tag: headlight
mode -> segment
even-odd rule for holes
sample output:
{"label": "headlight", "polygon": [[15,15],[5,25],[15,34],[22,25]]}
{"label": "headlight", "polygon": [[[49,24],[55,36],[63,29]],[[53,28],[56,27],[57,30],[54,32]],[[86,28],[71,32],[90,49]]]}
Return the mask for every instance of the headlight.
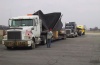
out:
{"label": "headlight", "polygon": [[7,35],[5,35],[4,34],[3,39],[7,39]]}

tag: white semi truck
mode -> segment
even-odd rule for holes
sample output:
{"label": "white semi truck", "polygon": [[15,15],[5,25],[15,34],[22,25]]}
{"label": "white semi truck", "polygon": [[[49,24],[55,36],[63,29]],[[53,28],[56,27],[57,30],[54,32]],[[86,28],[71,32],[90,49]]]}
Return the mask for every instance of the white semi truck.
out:
{"label": "white semi truck", "polygon": [[[3,41],[2,39],[2,43],[8,48],[6,49],[10,49],[16,47],[31,47],[29,48],[34,49],[36,45],[37,44],[41,44],[39,43],[44,44],[48,43],[47,42],[47,33],[50,27],[51,28],[57,30],[57,28],[60,29],[62,27],[61,22],[59,22],[60,16],[60,14],[59,16],[55,14],[59,14],[59,13],[54,14],[56,13],[51,14],[47,15],[49,14],[43,15],[44,14],[40,11],[37,12],[31,15],[23,16],[13,17],[9,19],[9,29],[7,31],[7,35],[5,35]],[[55,17],[56,16],[55,20],[52,20],[51,23],[52,23],[50,26],[50,22],[49,22],[43,17],[48,17],[48,20],[51,20],[52,15]],[[59,26],[57,27],[57,24],[60,24],[60,28]],[[57,21],[54,23],[52,22]],[[59,23],[57,23],[58,21]]]}

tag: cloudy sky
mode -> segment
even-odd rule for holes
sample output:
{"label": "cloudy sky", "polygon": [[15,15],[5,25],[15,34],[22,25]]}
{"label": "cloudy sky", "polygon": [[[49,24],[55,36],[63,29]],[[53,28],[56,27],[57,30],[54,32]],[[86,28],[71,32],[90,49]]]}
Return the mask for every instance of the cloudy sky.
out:
{"label": "cloudy sky", "polygon": [[81,24],[86,25],[87,28],[98,26],[100,29],[100,0],[0,0],[0,25],[8,25],[8,19],[11,17],[19,16],[28,14],[33,13],[35,12],[33,11],[42,10],[44,14],[45,13],[58,12],[61,12],[63,14],[62,21],[63,23],[68,22],[74,21],[78,24]]}

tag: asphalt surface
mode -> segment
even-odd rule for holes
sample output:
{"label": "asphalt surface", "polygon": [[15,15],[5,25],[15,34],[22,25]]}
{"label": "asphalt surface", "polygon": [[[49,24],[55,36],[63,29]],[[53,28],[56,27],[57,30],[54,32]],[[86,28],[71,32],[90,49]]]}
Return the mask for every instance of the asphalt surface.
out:
{"label": "asphalt surface", "polygon": [[51,48],[47,48],[46,45],[39,45],[36,49],[32,50],[28,49],[21,49],[7,50],[5,46],[1,45],[0,46],[0,65],[100,65],[100,34],[88,33],[84,36],[83,36],[75,38],[67,38],[66,40],[62,40],[56,41],[52,43]]}

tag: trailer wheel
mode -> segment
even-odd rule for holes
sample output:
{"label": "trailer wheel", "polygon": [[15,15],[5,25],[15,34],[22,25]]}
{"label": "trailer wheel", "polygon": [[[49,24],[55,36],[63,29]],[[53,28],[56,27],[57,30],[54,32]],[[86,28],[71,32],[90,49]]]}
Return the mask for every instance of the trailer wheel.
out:
{"label": "trailer wheel", "polygon": [[83,34],[80,32],[77,34],[80,36]]}
{"label": "trailer wheel", "polygon": [[46,36],[43,41],[44,46],[47,42]]}
{"label": "trailer wheel", "polygon": [[64,34],[62,39],[65,40],[67,38],[66,34],[65,36]]}
{"label": "trailer wheel", "polygon": [[82,36],[82,33],[80,33],[79,36]]}
{"label": "trailer wheel", "polygon": [[43,45],[47,44],[47,37],[45,36],[44,35],[43,40],[41,43]]}

